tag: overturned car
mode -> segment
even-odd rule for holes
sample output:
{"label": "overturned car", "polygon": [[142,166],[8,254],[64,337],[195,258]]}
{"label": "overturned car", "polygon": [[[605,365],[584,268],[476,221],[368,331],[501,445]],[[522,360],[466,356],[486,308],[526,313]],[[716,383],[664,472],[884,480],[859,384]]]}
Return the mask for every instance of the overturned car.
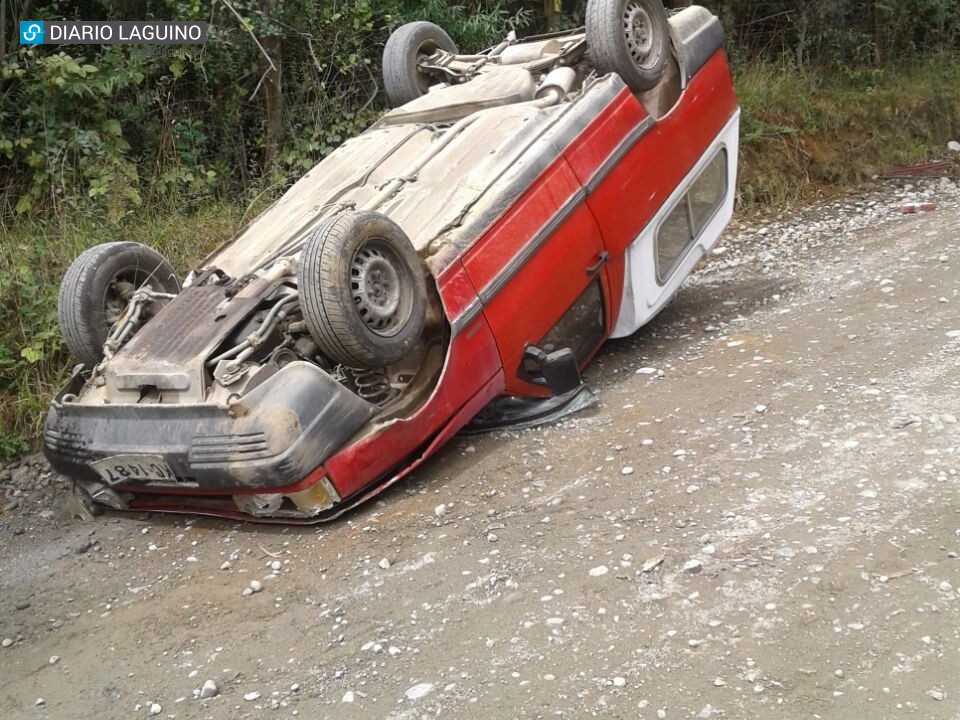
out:
{"label": "overturned car", "polygon": [[143,245],[127,242],[96,245],[77,258],[63,279],[58,308],[64,341],[80,362],[50,407],[44,430],[45,451],[55,469],[72,478],[83,501],[119,509],[200,513],[265,521],[308,522],[330,519],[404,477],[462,428],[537,424],[590,404],[593,396],[579,375],[606,338],[630,335],[656,315],[716,240],[732,215],[738,148],[739,114],[717,18],[697,5],[668,16],[660,0],[589,0],[585,29],[505,42],[475,55],[461,54],[442,29],[422,21],[398,27],[384,49],[384,83],[393,108],[363,134],[346,142],[294,185],[283,197],[180,281],[165,259]]}

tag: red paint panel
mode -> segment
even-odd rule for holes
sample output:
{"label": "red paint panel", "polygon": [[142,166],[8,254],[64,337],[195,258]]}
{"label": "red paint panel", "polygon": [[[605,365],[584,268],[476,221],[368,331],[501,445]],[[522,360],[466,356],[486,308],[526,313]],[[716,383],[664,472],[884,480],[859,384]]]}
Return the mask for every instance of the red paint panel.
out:
{"label": "red paint panel", "polygon": [[323,463],[329,479],[341,497],[350,496],[397,467],[426,442],[436,435],[461,408],[483,388],[493,382],[499,392],[502,384],[497,376],[501,374],[501,363],[493,337],[484,318],[480,316],[451,341],[445,368],[433,394],[411,418],[394,421],[350,444]]}
{"label": "red paint panel", "polygon": [[442,272],[437,281],[446,316],[451,323],[472,301],[477,300],[477,293],[459,259],[453,262]]}
{"label": "red paint panel", "polygon": [[582,202],[499,294],[491,299],[485,308],[484,313],[496,338],[503,361],[507,392],[515,394],[529,394],[534,386],[515,377],[525,345],[538,343],[567,309],[571,306],[591,280],[586,270],[597,263],[603,247],[595,220],[586,205]]}
{"label": "red paint panel", "polygon": [[737,105],[725,57],[719,51],[696,75],[676,106],[651,129],[610,173],[587,201],[596,216],[607,247],[612,256],[620,255],[665,201],[730,119]]}
{"label": "red paint panel", "polygon": [[419,457],[398,469],[397,474],[384,483],[357,497],[349,504],[343,505],[341,512],[337,516],[355,506],[363,503],[382,492],[411,473],[445,444],[461,429],[484,407],[502,392],[503,384],[500,377],[494,377],[485,385],[456,413],[437,435]]}
{"label": "red paint panel", "polygon": [[575,139],[564,152],[565,158],[581,184],[585,184],[591,176],[603,162],[615,149],[625,136],[649,117],[642,105],[625,87],[616,97]]}
{"label": "red paint panel", "polygon": [[497,275],[517,254],[567,199],[580,189],[580,184],[566,163],[558,158],[534,181],[529,189],[480,238],[464,255],[463,264],[472,283],[479,291]]}

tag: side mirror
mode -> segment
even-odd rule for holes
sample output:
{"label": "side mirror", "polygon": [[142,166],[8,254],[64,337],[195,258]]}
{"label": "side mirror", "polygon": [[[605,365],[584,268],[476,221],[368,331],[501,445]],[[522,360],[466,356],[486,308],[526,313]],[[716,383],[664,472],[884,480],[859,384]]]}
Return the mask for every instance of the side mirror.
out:
{"label": "side mirror", "polygon": [[548,353],[535,346],[527,346],[524,351],[523,360],[523,366],[527,373],[533,376],[540,375],[553,394],[562,395],[572,391],[582,384],[582,380],[574,352],[569,348],[564,348]]}

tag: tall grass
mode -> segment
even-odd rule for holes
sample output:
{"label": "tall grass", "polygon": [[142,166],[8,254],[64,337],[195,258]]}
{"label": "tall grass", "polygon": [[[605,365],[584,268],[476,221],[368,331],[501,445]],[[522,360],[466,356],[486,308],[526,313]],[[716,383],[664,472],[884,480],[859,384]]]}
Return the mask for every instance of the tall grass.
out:
{"label": "tall grass", "polygon": [[742,170],[740,182],[741,203],[747,208],[784,205],[819,194],[839,192],[887,168],[947,155],[946,142],[960,137],[960,63],[949,57],[935,61],[891,68],[871,68],[826,74],[796,68],[784,63],[759,62],[742,65],[734,75],[743,112],[742,129]]}
{"label": "tall grass", "polygon": [[84,249],[98,243],[121,239],[137,240],[156,248],[168,258],[181,275],[208,252],[232,235],[244,221],[245,209],[225,202],[211,202],[188,214],[165,211],[160,208],[129,217],[117,225],[112,225],[97,217],[82,213],[50,220],[28,219],[17,225],[0,226],[0,458],[27,450],[34,445],[49,399],[66,377],[72,362],[59,339],[56,314],[56,303],[60,280],[70,262]]}

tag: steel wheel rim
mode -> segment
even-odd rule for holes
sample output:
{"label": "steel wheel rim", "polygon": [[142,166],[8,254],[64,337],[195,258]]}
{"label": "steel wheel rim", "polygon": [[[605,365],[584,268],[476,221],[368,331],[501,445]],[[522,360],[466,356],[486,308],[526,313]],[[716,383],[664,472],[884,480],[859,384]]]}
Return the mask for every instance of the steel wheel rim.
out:
{"label": "steel wheel rim", "polygon": [[402,260],[396,251],[383,239],[374,238],[361,245],[354,254],[350,264],[351,286],[351,296],[360,319],[369,330],[380,337],[391,337],[400,331],[409,318],[410,304],[402,290],[402,279],[400,270],[403,266]]}
{"label": "steel wheel rim", "polygon": [[638,2],[633,1],[626,4],[623,15],[623,27],[627,50],[634,64],[640,68],[650,67],[656,62],[657,58],[653,56],[655,31],[652,17],[646,8]]}

